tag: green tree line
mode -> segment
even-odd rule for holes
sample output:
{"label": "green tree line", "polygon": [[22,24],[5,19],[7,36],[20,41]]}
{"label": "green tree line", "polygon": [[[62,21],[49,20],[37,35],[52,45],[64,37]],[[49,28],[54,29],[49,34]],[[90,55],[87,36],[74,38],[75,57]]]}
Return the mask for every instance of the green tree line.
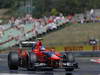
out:
{"label": "green tree line", "polygon": [[34,7],[33,11],[32,9],[32,14],[35,15],[39,15],[37,16],[42,15],[50,15],[51,13],[55,15],[57,15],[57,13],[61,13],[60,12],[64,14],[74,13],[78,13],[83,12],[86,10],[90,10],[92,8],[96,9],[94,8],[100,8],[100,0],[8,0],[10,1],[6,0],[0,0],[0,8],[11,8],[18,9],[21,5],[22,1],[24,4],[22,5],[25,5],[25,2],[31,1],[32,7]]}

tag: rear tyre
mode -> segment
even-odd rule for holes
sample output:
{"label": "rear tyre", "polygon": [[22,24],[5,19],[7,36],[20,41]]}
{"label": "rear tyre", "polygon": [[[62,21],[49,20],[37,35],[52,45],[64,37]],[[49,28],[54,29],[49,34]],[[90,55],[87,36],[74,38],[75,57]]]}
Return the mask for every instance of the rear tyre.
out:
{"label": "rear tyre", "polygon": [[66,62],[75,62],[75,59],[73,55],[71,54],[73,53],[65,53],[63,56],[63,61]]}
{"label": "rear tyre", "polygon": [[10,52],[8,55],[8,66],[10,70],[18,70],[19,60],[18,53],[16,52]]}
{"label": "rear tyre", "polygon": [[68,61],[71,62],[75,62],[75,58],[74,57],[72,54],[73,53],[68,53]]}
{"label": "rear tyre", "polygon": [[79,68],[78,63],[75,63],[74,66],[77,70]]}
{"label": "rear tyre", "polygon": [[69,71],[74,71],[74,68],[67,68],[64,70]]}
{"label": "rear tyre", "polygon": [[[71,54],[73,53],[65,53],[63,56],[63,62],[66,63],[71,63],[75,62],[75,59],[73,55]],[[73,68],[69,66],[70,67],[66,67],[65,70],[68,71],[73,71],[75,69]]]}
{"label": "rear tyre", "polygon": [[51,68],[44,69],[44,71],[53,71],[53,70],[52,66]]}
{"label": "rear tyre", "polygon": [[28,60],[28,64],[27,69],[30,70],[36,70],[36,67],[34,66],[37,61],[37,57],[35,53],[33,53],[29,52]]}

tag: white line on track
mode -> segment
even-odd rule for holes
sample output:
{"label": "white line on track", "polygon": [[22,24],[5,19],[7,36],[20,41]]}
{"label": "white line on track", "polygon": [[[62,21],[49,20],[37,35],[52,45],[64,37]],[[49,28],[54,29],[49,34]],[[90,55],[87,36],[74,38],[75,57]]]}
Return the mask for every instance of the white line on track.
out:
{"label": "white line on track", "polygon": [[100,58],[98,59],[90,59],[91,62],[100,63]]}
{"label": "white line on track", "polygon": [[10,74],[4,73],[0,73],[0,75],[34,75],[32,74]]}

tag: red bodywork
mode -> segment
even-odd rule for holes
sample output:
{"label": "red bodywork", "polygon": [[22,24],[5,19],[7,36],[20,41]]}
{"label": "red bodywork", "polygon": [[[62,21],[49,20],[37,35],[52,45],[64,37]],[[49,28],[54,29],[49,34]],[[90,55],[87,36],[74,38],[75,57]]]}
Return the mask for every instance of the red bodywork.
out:
{"label": "red bodywork", "polygon": [[[65,68],[66,70],[70,69],[73,70],[75,66],[76,67],[77,67],[77,63],[72,62],[75,60],[71,59],[73,60],[67,60],[68,57],[66,57],[70,54],[67,55],[67,53],[63,53],[65,54],[59,52],[55,52],[57,51],[53,48],[51,50],[50,48],[46,48],[43,46],[41,41],[35,42],[29,42],[25,41],[27,42],[23,42],[23,44],[32,44],[32,48],[31,51],[27,51],[29,50],[25,49],[25,45],[24,48],[21,48],[21,45],[19,49],[18,47],[18,52],[10,52],[8,55],[8,64],[10,69],[14,69],[14,70],[18,69],[18,66],[25,68],[29,69],[27,70],[32,70],[32,69],[34,70],[39,67],[39,69],[42,68],[40,69],[45,68],[51,68],[49,69],[58,68]],[[68,61],[68,65],[67,63]],[[71,56],[72,58],[72,55]]]}
{"label": "red bodywork", "polygon": [[[35,49],[31,51],[36,54],[38,58],[41,62],[45,62],[46,61],[45,58],[47,55],[46,56],[45,52],[49,53],[53,53],[52,52],[52,51],[46,49],[45,51],[40,51],[39,49]],[[61,58],[60,59],[61,54],[57,52],[53,52],[55,54],[51,54],[53,55],[47,58],[50,60],[60,60]]]}
{"label": "red bodywork", "polygon": [[[40,51],[39,48],[37,48],[33,50],[30,51],[36,54],[38,58],[38,60],[42,63],[46,62],[48,60],[58,60],[63,59],[59,56],[63,56],[58,52],[55,52],[53,48],[53,52],[52,49],[50,50],[46,49],[45,51]],[[27,56],[28,56],[28,52],[25,48],[25,50],[23,50],[19,48],[18,51],[18,55],[24,58]],[[48,55],[44,54],[44,52],[50,53],[54,52],[53,53],[52,56],[51,56],[47,58],[45,57]],[[47,59],[47,60],[46,61],[46,59]]]}
{"label": "red bodywork", "polygon": [[[35,53],[37,57],[39,62],[44,63],[47,61],[58,61],[62,59],[61,57],[62,55],[58,52],[55,51],[55,49],[46,49],[43,51],[40,50],[40,49],[42,46],[42,42],[40,41],[39,40],[36,44],[35,49],[31,50],[31,52]],[[27,58],[25,57],[28,56],[28,51],[25,49],[23,50],[19,48],[18,51],[18,55],[23,58]],[[48,57],[48,55],[49,55],[49,56]]]}

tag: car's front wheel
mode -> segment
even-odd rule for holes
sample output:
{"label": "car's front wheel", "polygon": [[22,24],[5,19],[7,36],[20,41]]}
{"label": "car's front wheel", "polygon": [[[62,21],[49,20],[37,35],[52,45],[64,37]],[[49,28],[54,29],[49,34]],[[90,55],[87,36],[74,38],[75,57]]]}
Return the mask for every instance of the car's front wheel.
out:
{"label": "car's front wheel", "polygon": [[18,53],[16,52],[10,52],[8,55],[8,66],[10,70],[17,70],[18,69],[19,61]]}

